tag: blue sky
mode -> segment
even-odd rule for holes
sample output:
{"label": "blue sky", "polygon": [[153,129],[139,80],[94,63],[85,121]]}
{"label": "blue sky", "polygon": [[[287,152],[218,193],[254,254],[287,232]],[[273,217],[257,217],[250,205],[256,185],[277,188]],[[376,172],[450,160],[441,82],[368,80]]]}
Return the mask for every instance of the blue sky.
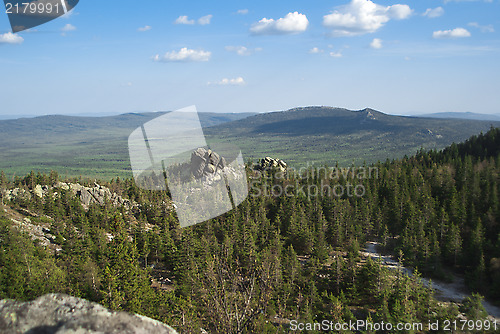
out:
{"label": "blue sky", "polygon": [[201,112],[263,112],[310,105],[325,105],[358,109],[369,107],[391,114],[414,114],[455,111],[459,112],[500,113],[500,14],[500,0],[426,0],[407,2],[398,0],[306,1],[187,1],[181,2],[154,0],[129,1],[82,0],[71,14],[30,30],[12,35],[6,13],[0,15],[0,115],[87,114],[172,110],[195,104]]}

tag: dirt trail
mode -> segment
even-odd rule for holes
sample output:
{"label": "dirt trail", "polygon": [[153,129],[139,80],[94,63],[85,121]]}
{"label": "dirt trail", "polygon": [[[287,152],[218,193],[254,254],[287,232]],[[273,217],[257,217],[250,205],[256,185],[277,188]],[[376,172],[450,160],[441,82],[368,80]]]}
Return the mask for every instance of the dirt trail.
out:
{"label": "dirt trail", "polygon": [[[432,287],[436,292],[435,298],[441,301],[461,302],[465,297],[469,295],[465,286],[464,279],[453,274],[453,283],[448,283],[437,280],[432,280]],[[360,251],[363,256],[374,258],[372,259],[377,260],[381,257],[382,265],[395,270],[398,266],[398,261],[391,256],[384,256],[377,252],[378,242],[368,242],[364,251]],[[494,317],[500,322],[500,308],[492,304],[485,300],[483,300],[483,305],[489,314]],[[422,281],[425,286],[429,286],[430,282],[429,279],[422,277]],[[408,268],[403,267],[403,271],[412,276],[412,270]]]}

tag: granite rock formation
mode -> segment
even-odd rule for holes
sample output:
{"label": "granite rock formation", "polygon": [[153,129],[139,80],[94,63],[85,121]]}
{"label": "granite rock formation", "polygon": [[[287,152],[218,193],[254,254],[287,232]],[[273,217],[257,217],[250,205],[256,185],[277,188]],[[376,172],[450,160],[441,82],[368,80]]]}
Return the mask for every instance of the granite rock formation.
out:
{"label": "granite rock formation", "polygon": [[169,326],[158,321],[143,316],[131,314],[124,312],[113,312],[98,304],[83,299],[61,294],[48,294],[29,302],[23,302],[11,300],[0,300],[0,333],[17,334],[25,333],[34,334],[88,334],[95,333],[118,334],[173,334],[178,333]]}

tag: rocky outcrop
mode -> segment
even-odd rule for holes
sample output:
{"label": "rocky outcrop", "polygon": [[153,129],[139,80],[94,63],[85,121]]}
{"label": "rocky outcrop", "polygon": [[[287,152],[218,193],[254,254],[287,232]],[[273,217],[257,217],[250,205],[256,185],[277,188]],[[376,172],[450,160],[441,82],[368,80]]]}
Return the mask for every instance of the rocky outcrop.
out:
{"label": "rocky outcrop", "polygon": [[218,170],[226,168],[226,162],[225,158],[216,153],[211,150],[207,150],[203,148],[199,148],[191,154],[191,172],[195,178],[200,178],[204,176],[208,176],[214,174]]}
{"label": "rocky outcrop", "polygon": [[283,160],[279,159],[274,159],[270,157],[266,157],[262,159],[261,159],[260,163],[253,167],[257,170],[262,170],[260,171],[268,170],[274,168],[278,169],[282,172],[286,172],[287,168],[287,165]]}
{"label": "rocky outcrop", "polygon": [[[39,241],[40,245],[46,247],[55,243],[55,237],[48,228],[38,225],[33,224],[29,218],[25,218],[21,220],[11,218],[11,220],[14,224],[13,226],[18,229],[24,232],[28,233],[31,239]],[[56,250],[61,250],[60,248],[56,248]]]}
{"label": "rocky outcrop", "polygon": [[32,192],[26,190],[21,188],[17,188],[7,191],[5,198],[7,200],[12,200],[16,198],[20,198],[31,199],[33,195],[42,198],[48,195],[50,190],[52,190],[55,197],[60,190],[70,191],[79,198],[83,206],[87,209],[92,204],[104,205],[107,199],[113,206],[123,206],[128,209],[137,207],[137,203],[131,201],[122,197],[115,193],[110,191],[110,189],[95,182],[93,186],[88,187],[75,183],[68,183],[60,182],[53,187],[50,187],[46,185],[36,185]]}
{"label": "rocky outcrop", "polygon": [[34,194],[40,198],[42,198],[44,195],[48,190],[48,186],[36,185],[35,189],[33,190]]}
{"label": "rocky outcrop", "polygon": [[9,201],[15,198],[22,198],[27,199],[31,198],[31,195],[25,190],[21,188],[16,188],[12,189],[6,190],[5,199]]}
{"label": "rocky outcrop", "polygon": [[122,198],[122,197],[115,193],[112,193],[109,188],[102,186],[95,182],[94,183],[93,187],[86,187],[79,184],[67,183],[59,182],[55,187],[66,190],[70,190],[81,200],[83,207],[88,208],[92,204],[104,205],[107,199],[110,201],[112,205],[117,206],[123,206],[129,209],[137,205],[136,203],[132,203],[130,200]]}
{"label": "rocky outcrop", "polygon": [[142,316],[129,314],[124,312],[113,312],[98,304],[82,299],[60,294],[48,294],[30,302],[22,302],[11,300],[0,300],[0,333],[19,334],[23,333],[38,334],[88,334],[92,333],[121,334],[173,334],[177,332],[169,326],[155,320]]}

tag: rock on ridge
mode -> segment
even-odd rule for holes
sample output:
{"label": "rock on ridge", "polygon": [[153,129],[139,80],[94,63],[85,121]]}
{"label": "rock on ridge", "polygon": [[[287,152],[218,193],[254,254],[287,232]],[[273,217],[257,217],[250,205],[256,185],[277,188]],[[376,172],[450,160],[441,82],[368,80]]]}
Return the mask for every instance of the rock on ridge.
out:
{"label": "rock on ridge", "polygon": [[29,302],[23,302],[11,300],[0,300],[0,333],[17,334],[25,333],[36,334],[83,334],[100,333],[105,334],[176,334],[177,332],[169,326],[157,321],[143,316],[130,314],[125,312],[117,312],[111,311],[100,305],[86,300],[62,294],[48,294]]}
{"label": "rock on ridge", "polygon": [[260,163],[253,167],[257,170],[262,170],[262,171],[270,169],[275,168],[281,171],[282,172],[286,172],[287,168],[287,165],[283,160],[279,159],[274,159],[270,157],[266,157],[262,159],[261,159]]}
{"label": "rock on ridge", "polygon": [[213,175],[218,170],[224,169],[227,166],[225,158],[216,153],[211,150],[207,150],[203,148],[199,148],[192,152],[191,157],[191,172],[195,178],[200,178],[206,176]]}
{"label": "rock on ridge", "polygon": [[[138,204],[122,197],[115,193],[110,191],[110,189],[95,182],[93,186],[89,187],[83,186],[77,183],[71,183],[59,182],[53,188],[46,185],[37,185],[33,190],[33,195],[42,198],[48,195],[49,190],[53,190],[54,197],[60,189],[70,191],[79,198],[85,209],[88,209],[91,204],[104,205],[106,200],[108,200],[115,206],[123,206],[127,209],[131,209],[138,206]],[[8,191],[5,197],[8,201],[19,197],[28,199],[32,199],[32,193],[21,188],[16,188]]]}

